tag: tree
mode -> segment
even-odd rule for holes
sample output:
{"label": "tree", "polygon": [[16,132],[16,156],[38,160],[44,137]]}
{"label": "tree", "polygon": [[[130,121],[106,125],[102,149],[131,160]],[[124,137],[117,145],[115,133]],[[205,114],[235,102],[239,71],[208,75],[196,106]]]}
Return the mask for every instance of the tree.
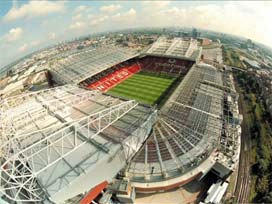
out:
{"label": "tree", "polygon": [[265,173],[266,172],[267,172],[269,164],[269,161],[267,161],[264,159],[259,159],[258,164],[258,174],[261,175],[259,174],[264,175]]}
{"label": "tree", "polygon": [[263,195],[264,195],[266,194],[268,190],[268,186],[269,182],[267,181],[269,181],[267,177],[268,176],[264,176],[262,177],[257,180],[257,184],[256,188],[257,192]]}
{"label": "tree", "polygon": [[263,197],[262,197],[260,201],[266,203],[272,203],[272,191],[271,191],[268,193]]}

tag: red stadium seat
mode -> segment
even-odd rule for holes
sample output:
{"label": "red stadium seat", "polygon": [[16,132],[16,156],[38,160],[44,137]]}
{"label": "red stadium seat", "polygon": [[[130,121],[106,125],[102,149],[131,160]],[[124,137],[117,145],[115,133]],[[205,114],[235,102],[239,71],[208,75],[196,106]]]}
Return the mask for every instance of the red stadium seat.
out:
{"label": "red stadium seat", "polygon": [[140,71],[141,68],[140,65],[135,63],[135,64],[128,66],[122,67],[121,69],[117,70],[110,74],[89,85],[88,84],[88,88],[96,89],[101,91],[105,92],[112,88],[123,81],[139,71]]}

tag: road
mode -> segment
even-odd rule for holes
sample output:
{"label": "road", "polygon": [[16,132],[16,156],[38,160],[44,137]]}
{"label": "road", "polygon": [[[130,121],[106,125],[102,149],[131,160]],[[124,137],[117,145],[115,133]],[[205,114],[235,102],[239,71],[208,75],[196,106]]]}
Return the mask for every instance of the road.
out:
{"label": "road", "polygon": [[239,163],[238,175],[237,182],[234,194],[236,202],[237,203],[246,203],[248,202],[248,198],[250,185],[250,146],[251,148],[250,141],[250,129],[248,125],[248,118],[249,118],[244,101],[244,99],[243,95],[240,90],[236,85],[236,89],[239,93],[239,109],[240,113],[242,113],[243,117],[243,121],[241,125],[242,130],[241,139],[241,147]]}

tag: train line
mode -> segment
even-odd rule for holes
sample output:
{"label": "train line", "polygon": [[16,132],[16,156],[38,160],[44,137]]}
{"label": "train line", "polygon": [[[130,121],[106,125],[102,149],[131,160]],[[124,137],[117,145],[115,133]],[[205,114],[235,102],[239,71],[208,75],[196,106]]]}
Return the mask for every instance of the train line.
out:
{"label": "train line", "polygon": [[244,119],[241,126],[242,127],[241,142],[241,147],[238,171],[238,177],[236,186],[234,194],[236,202],[237,203],[246,203],[248,202],[248,198],[250,187],[250,147],[251,149],[250,140],[250,129],[247,122],[248,115],[244,102],[244,98],[238,86],[236,88],[239,93],[239,105],[240,113],[242,113]]}

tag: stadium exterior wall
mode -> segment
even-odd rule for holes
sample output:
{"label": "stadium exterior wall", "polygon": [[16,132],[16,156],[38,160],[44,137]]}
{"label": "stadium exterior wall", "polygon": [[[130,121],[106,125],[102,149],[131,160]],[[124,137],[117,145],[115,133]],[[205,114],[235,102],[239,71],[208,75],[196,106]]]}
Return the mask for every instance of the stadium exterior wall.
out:
{"label": "stadium exterior wall", "polygon": [[181,176],[170,179],[170,178],[166,180],[162,181],[154,182],[150,182],[144,181],[143,183],[139,182],[132,182],[132,186],[134,186],[137,192],[144,193],[151,193],[159,191],[163,191],[170,190],[177,187],[182,186],[194,180],[200,180],[211,170],[215,163],[214,158],[213,160],[214,154],[213,154],[200,164],[201,165],[184,174],[181,174]]}
{"label": "stadium exterior wall", "polygon": [[201,178],[203,174],[201,173],[203,172],[199,172],[199,173],[190,178],[189,178],[186,180],[181,181],[173,184],[165,185],[156,187],[152,187],[146,188],[136,187],[136,191],[140,193],[151,193],[161,191],[165,191],[173,189],[184,185],[194,180]]}

